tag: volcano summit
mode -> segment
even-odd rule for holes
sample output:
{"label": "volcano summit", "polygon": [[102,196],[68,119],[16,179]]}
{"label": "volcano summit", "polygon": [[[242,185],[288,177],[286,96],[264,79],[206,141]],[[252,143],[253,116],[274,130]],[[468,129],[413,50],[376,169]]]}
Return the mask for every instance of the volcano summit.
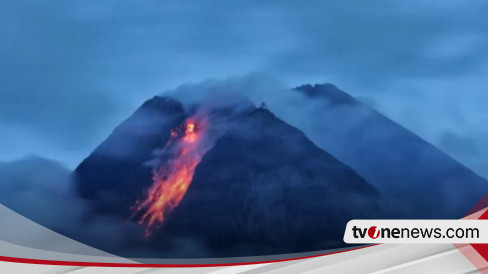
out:
{"label": "volcano summit", "polygon": [[[200,243],[212,251],[212,256],[228,256],[257,255],[298,252],[344,246],[341,240],[344,226],[348,220],[355,218],[368,218],[379,216],[381,196],[377,189],[344,164],[312,143],[301,131],[276,117],[271,111],[262,107],[258,108],[246,101],[242,104],[213,107],[197,106],[186,112],[181,103],[166,97],[155,97],[145,103],[128,119],[121,124],[75,171],[79,193],[93,205],[93,214],[117,216],[125,220],[138,219],[140,224],[146,227],[146,244],[150,250],[165,250],[173,239],[191,239]],[[178,197],[172,200],[170,191],[179,191]],[[186,127],[185,134],[178,134],[175,129]],[[200,136],[189,136],[195,129]]]}

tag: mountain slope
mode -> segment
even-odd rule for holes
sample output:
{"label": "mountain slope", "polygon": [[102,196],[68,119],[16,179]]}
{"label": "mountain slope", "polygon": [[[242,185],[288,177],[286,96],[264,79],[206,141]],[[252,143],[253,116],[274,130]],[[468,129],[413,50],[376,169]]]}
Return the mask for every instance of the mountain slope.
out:
{"label": "mountain slope", "polygon": [[355,218],[381,217],[380,202],[381,197],[377,190],[348,167],[314,145],[302,132],[280,120],[266,109],[256,109],[238,119],[237,126],[224,135],[204,157],[196,169],[193,181],[187,193],[163,230],[162,238],[171,235],[178,237],[194,237],[201,240],[214,251],[214,256],[231,256],[258,255],[307,251],[344,246],[342,239],[343,231],[348,220]]}
{"label": "mountain slope", "polygon": [[[127,256],[140,256],[141,249],[159,254],[163,251],[166,257],[235,256],[285,253],[315,250],[344,246],[342,239],[343,230],[348,220],[355,218],[381,217],[381,195],[373,186],[348,167],[312,143],[302,132],[279,119],[269,111],[245,103],[238,107],[212,108],[208,110],[209,132],[219,132],[215,144],[203,157],[196,167],[192,182],[182,200],[161,227],[156,227],[149,240],[140,239],[140,244],[123,250],[109,250]],[[93,207],[92,216],[111,215],[126,220],[137,221],[140,215],[131,218],[131,208],[137,200],[143,198],[151,184],[152,166],[147,164],[156,157],[154,152],[163,147],[168,140],[171,129],[181,124],[192,113],[186,113],[180,103],[170,99],[155,97],[147,102],[117,128],[74,172],[79,192]],[[181,246],[181,242],[203,247],[176,252]]]}
{"label": "mountain slope", "polygon": [[311,137],[317,144],[351,167],[380,190],[389,201],[392,208],[398,217],[422,218],[461,218],[488,190],[488,182],[432,145],[413,133],[374,110],[368,107],[341,90],[330,84],[323,85],[305,85],[293,89],[314,100],[320,100],[324,101],[324,107],[317,119],[321,122],[314,126],[314,130],[322,133]]}
{"label": "mountain slope", "polygon": [[145,163],[154,158],[153,151],[163,147],[170,137],[170,131],[184,120],[186,114],[181,103],[169,98],[156,96],[146,102],[131,116],[117,127],[104,142],[99,145],[75,170],[74,175],[79,194],[83,197],[93,202],[95,210],[99,213],[115,214],[125,218],[129,211],[128,204],[133,204],[142,194],[144,189],[151,184],[152,168]]}

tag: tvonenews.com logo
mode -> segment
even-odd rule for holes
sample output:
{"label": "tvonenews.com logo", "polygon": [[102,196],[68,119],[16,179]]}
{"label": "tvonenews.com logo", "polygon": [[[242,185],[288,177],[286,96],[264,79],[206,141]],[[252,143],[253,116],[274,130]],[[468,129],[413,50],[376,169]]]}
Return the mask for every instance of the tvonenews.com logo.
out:
{"label": "tvonenews.com logo", "polygon": [[345,243],[488,243],[488,220],[352,220],[347,225],[344,237]]}
{"label": "tvonenews.com logo", "polygon": [[367,235],[372,239],[376,239],[381,236],[381,238],[420,238],[418,237],[426,238],[424,237],[431,238],[431,237],[438,238],[479,238],[479,229],[475,228],[449,228],[443,233],[442,229],[438,228],[381,228],[381,229],[376,226],[372,226],[368,228],[359,228],[356,226],[352,227],[353,233],[354,238],[363,238]]}

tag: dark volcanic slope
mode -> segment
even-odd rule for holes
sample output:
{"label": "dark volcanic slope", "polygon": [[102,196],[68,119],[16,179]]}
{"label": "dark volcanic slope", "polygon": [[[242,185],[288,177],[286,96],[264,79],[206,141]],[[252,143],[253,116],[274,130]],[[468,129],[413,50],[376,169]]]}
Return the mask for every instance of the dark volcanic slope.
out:
{"label": "dark volcanic slope", "polygon": [[471,171],[418,136],[379,113],[371,109],[331,84],[323,85],[305,85],[294,89],[311,98],[324,101],[324,108],[320,115],[320,121],[315,126],[321,130],[321,135],[311,137],[320,146],[355,170],[363,177],[377,187],[388,198],[398,217],[425,218],[461,218],[488,190],[488,182]]}
{"label": "dark volcanic slope", "polygon": [[[343,246],[342,235],[347,221],[353,218],[381,217],[380,202],[381,196],[375,188],[348,167],[316,146],[300,131],[274,116],[270,111],[246,104],[237,113],[224,109],[213,109],[210,116],[219,121],[219,128],[226,124],[227,130],[204,156],[195,171],[193,181],[182,201],[160,230],[154,232],[149,241],[142,241],[138,248],[164,253],[166,257],[230,256],[272,254],[316,250]],[[130,207],[140,198],[151,183],[151,168],[146,163],[154,157],[154,150],[162,147],[169,138],[170,130],[182,123],[186,115],[180,103],[166,98],[155,97],[145,103],[128,119],[121,124],[75,171],[79,192],[94,205],[96,214],[109,214],[127,219]],[[130,249],[110,251],[135,256],[141,255]],[[181,242],[199,247],[181,251]]]}
{"label": "dark volcanic slope", "polygon": [[131,116],[117,127],[108,138],[97,147],[76,169],[74,174],[79,192],[81,196],[93,201],[97,212],[115,214],[120,216],[127,217],[130,205],[134,204],[135,200],[141,197],[145,187],[151,184],[151,168],[143,164],[155,157],[151,154],[158,148],[162,148],[169,138],[171,129],[181,124],[185,117],[185,113],[181,104],[173,99],[158,97],[154,97],[146,102]]}
{"label": "dark volcanic slope", "polygon": [[203,158],[196,170],[193,181],[187,193],[167,224],[161,237],[171,235],[201,239],[218,256],[256,255],[317,250],[343,246],[342,236],[347,221],[354,218],[378,217],[380,195],[375,188],[359,176],[352,170],[313,144],[302,132],[280,120],[267,110],[257,109],[240,118],[236,126],[220,139],[216,144]]}

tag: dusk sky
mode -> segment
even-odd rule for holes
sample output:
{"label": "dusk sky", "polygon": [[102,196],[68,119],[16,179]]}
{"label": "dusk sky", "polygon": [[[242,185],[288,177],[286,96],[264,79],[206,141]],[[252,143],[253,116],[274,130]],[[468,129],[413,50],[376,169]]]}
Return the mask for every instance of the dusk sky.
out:
{"label": "dusk sky", "polygon": [[0,161],[9,161],[33,154],[57,160],[72,169],[97,146],[122,120],[126,118],[146,99],[188,82],[199,82],[211,78],[225,79],[230,76],[244,76],[254,73],[267,74],[289,88],[306,83],[331,83],[377,109],[384,114],[432,143],[481,175],[488,177],[488,1],[463,1],[291,1],[13,1],[0,2],[0,156]]}

